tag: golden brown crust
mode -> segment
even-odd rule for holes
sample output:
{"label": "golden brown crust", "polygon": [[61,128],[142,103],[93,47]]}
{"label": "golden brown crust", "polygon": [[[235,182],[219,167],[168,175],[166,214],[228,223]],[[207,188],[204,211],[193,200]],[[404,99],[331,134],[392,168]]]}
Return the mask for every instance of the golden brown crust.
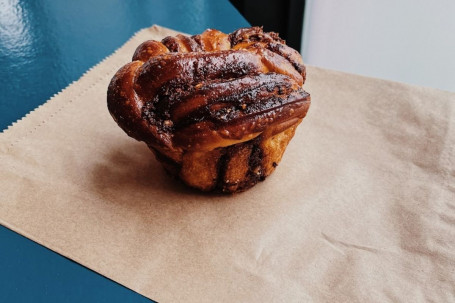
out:
{"label": "golden brown crust", "polygon": [[243,190],[250,187],[270,174],[280,159],[297,126],[307,113],[310,103],[310,96],[302,88],[305,78],[305,68],[298,52],[289,47],[274,33],[264,33],[260,27],[238,29],[230,35],[211,29],[192,37],[180,35],[164,38],[161,42],[150,40],[143,43],[137,48],[132,61],[121,68],[113,78],[108,89],[108,107],[114,119],[125,132],[132,137],[147,143],[168,171],[178,176],[189,185],[204,190],[217,190],[227,192]]}

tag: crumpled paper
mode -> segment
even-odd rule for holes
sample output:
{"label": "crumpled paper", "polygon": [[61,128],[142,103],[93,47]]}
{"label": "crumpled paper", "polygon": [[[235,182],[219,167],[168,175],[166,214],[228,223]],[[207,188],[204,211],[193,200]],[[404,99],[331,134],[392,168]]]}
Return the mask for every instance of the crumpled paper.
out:
{"label": "crumpled paper", "polygon": [[145,145],[128,137],[112,120],[106,107],[106,87],[117,69],[130,60],[135,48],[146,39],[159,39],[175,32],[156,26],[141,31],[111,56],[87,72],[84,76],[0,135],[0,223],[23,235],[148,297],[161,302],[442,302],[455,301],[455,94],[437,90],[347,74],[309,66],[305,89],[311,93],[314,102],[274,174],[247,192],[230,196],[205,194],[189,189],[167,176]]}

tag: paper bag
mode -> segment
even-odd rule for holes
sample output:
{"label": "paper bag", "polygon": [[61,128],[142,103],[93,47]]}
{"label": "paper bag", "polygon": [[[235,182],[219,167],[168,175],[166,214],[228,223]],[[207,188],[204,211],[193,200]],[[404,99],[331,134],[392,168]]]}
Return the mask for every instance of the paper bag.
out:
{"label": "paper bag", "polygon": [[156,26],[141,31],[111,56],[87,72],[84,76],[0,135],[0,223],[29,238],[152,299],[165,302],[455,302],[455,95],[447,92],[347,74],[309,66],[305,89],[312,95],[312,105],[277,169],[268,179],[244,193],[226,196],[202,193],[189,189],[167,176],[146,145],[130,138],[115,124],[106,107],[106,92],[109,81],[119,67],[130,61],[135,48],[146,39],[161,39],[173,31]]}

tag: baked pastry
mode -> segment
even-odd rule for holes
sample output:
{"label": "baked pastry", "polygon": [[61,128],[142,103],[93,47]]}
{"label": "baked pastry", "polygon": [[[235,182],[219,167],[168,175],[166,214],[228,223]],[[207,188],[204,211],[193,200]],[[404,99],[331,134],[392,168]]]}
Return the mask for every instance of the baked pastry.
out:
{"label": "baked pastry", "polygon": [[116,122],[130,136],[146,143],[167,171],[190,186],[205,191],[217,191],[232,193],[248,189],[271,174],[280,161],[285,150],[297,127],[305,116],[310,105],[310,95],[302,89],[305,78],[305,68],[299,53],[285,44],[276,33],[266,33],[259,27],[241,28],[228,35],[212,29],[191,37],[180,35],[164,38],[161,42],[152,40],[143,42],[136,50],[131,62],[122,67],[115,75],[109,84],[107,99],[109,111]]}

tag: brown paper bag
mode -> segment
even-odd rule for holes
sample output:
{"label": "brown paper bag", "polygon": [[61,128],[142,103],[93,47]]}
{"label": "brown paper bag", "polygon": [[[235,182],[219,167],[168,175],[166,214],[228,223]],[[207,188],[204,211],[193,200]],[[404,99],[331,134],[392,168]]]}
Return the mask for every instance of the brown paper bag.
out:
{"label": "brown paper bag", "polygon": [[447,92],[309,67],[306,88],[311,94],[313,102],[308,115],[302,123],[275,173],[264,182],[244,193],[231,196],[204,194],[188,189],[167,176],[145,145],[130,138],[114,123],[106,108],[106,87],[117,69],[130,60],[136,46],[146,39],[159,39],[174,32],[160,27],[142,30],[111,56],[89,71],[84,76],[0,135],[0,223],[41,244],[98,272],[152,299],[164,302],[445,302],[455,300],[455,95]]}

